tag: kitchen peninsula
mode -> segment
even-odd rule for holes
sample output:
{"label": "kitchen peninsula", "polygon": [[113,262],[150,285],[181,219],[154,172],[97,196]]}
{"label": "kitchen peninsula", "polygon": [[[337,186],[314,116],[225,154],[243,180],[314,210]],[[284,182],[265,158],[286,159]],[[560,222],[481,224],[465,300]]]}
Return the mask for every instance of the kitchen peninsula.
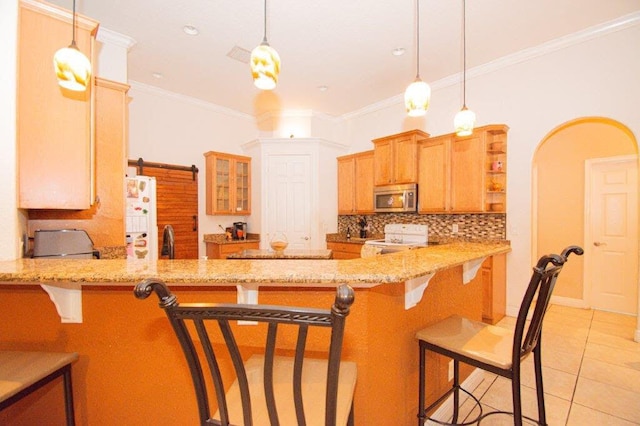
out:
{"label": "kitchen peninsula", "polygon": [[[509,244],[505,241],[490,243],[457,242],[369,258],[345,260],[168,260],[155,262],[115,260],[40,260],[28,259],[0,262],[0,350],[42,350],[79,352],[80,357],[73,370],[79,424],[98,424],[107,417],[114,424],[174,424],[178,418],[185,424],[197,424],[196,406],[188,371],[177,342],[163,311],[154,302],[136,300],[132,293],[133,285],[146,277],[158,277],[165,280],[181,302],[235,302],[239,296],[256,295],[260,303],[308,306],[328,308],[333,301],[337,284],[348,283],[356,290],[356,298],[346,325],[343,358],[355,361],[359,367],[355,399],[355,419],[357,424],[416,424],[418,353],[414,335],[417,330],[454,312],[480,320],[482,313],[482,290],[480,274],[475,273],[485,258],[510,252]],[[63,324],[41,285],[81,293],[81,324]],[[429,395],[435,395],[446,385],[447,362],[434,357],[431,361]],[[56,405],[35,403],[20,406],[15,409],[38,416]],[[53,385],[41,399],[55,398],[56,389]],[[3,415],[12,408],[0,412],[0,423],[5,423]],[[49,417],[58,415],[47,411]]]}

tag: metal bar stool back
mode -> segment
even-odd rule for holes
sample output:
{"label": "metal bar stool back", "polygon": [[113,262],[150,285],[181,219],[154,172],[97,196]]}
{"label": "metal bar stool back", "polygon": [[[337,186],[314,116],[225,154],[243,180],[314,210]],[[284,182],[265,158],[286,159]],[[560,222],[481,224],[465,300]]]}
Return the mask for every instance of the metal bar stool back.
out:
{"label": "metal bar stool back", "polygon": [[[480,403],[477,398],[460,386],[459,363],[462,362],[493,373],[511,380],[514,424],[521,425],[523,420],[520,387],[520,374],[521,362],[533,351],[538,408],[538,424],[546,425],[546,418],[542,377],[541,346],[541,337],[543,321],[558,276],[571,253],[582,255],[584,250],[577,246],[569,246],[560,254],[551,254],[540,257],[534,269],[520,307],[514,331],[454,315],[417,332],[416,336],[419,342],[420,354],[419,389],[418,424],[422,426],[427,419],[441,424],[476,424],[486,416],[503,412],[492,412],[484,414]],[[426,351],[431,351],[453,359],[454,373],[453,386],[443,395],[426,407],[425,395]],[[480,409],[477,417],[464,423],[457,423],[459,413],[460,389],[473,399]],[[447,423],[429,418],[427,414],[446,399],[453,393],[453,418],[451,423]]]}
{"label": "metal bar stool back", "polygon": [[[353,424],[353,396],[357,374],[355,362],[341,361],[345,321],[354,300],[354,290],[346,284],[337,288],[335,301],[331,309],[321,309],[263,305],[188,303],[180,304],[162,280],[148,279],[138,284],[134,291],[137,298],[144,299],[156,292],[174,330],[187,360],[195,390],[201,425],[256,425],[271,424],[323,425],[327,426]],[[328,328],[331,335],[314,336],[314,343],[323,336],[328,337],[326,358],[313,358],[305,356],[306,342],[311,340],[312,329]],[[251,325],[238,326],[232,321],[249,321],[266,326],[266,336],[263,349],[255,340],[241,345],[242,327],[255,327]],[[292,340],[291,347],[286,348],[283,355],[277,343],[280,329],[297,330],[281,340]],[[212,417],[209,396],[209,391],[214,393],[217,411]],[[242,354],[249,345],[255,354]],[[318,350],[314,345],[314,357]],[[233,377],[229,379],[230,369]]]}

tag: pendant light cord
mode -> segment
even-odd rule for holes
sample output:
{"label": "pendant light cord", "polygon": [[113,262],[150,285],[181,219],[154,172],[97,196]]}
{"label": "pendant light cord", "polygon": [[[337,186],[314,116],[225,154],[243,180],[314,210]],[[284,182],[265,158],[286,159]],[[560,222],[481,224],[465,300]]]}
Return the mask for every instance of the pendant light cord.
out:
{"label": "pendant light cord", "polygon": [[73,6],[72,25],[72,41],[71,46],[76,47],[77,47],[76,42],[76,2],[77,1],[73,0]]}
{"label": "pendant light cord", "polygon": [[463,0],[463,108],[466,108],[466,0]]}
{"label": "pendant light cord", "polygon": [[263,43],[267,43],[267,0],[265,0],[264,5],[264,30]]}
{"label": "pendant light cord", "polygon": [[417,27],[416,36],[416,50],[417,54],[416,75],[416,79],[419,79],[419,65],[420,59],[419,61],[420,53],[420,21],[419,4],[419,0],[416,0],[416,29]]}

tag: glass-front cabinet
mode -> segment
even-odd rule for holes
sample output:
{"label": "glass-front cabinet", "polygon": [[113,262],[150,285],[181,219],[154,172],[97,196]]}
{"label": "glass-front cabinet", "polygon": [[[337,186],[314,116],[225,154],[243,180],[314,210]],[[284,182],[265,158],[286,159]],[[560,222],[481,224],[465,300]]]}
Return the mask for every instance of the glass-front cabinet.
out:
{"label": "glass-front cabinet", "polygon": [[210,215],[247,215],[251,214],[250,203],[250,170],[251,158],[238,155],[209,151],[204,154],[206,163],[206,213]]}

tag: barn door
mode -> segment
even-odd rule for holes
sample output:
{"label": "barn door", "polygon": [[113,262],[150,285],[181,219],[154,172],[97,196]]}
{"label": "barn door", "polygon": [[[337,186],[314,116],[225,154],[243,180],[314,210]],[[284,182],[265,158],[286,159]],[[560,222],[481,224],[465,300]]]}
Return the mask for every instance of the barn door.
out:
{"label": "barn door", "polygon": [[166,258],[161,255],[163,232],[165,225],[170,225],[174,228],[175,240],[175,259],[195,259],[199,258],[198,219],[198,169],[194,166],[178,166],[166,164],[144,162],[140,160],[129,160],[129,166],[137,166],[137,174],[156,177],[157,187],[157,214],[159,259]]}

